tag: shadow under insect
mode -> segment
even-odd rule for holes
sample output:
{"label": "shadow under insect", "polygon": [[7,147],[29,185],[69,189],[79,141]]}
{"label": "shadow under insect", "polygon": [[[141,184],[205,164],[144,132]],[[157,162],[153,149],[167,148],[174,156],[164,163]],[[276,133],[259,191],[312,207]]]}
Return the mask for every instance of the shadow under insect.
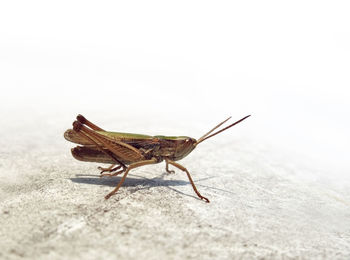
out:
{"label": "shadow under insect", "polygon": [[[180,194],[194,198],[198,199],[197,197],[184,193],[172,187],[180,186],[191,185],[190,182],[181,180],[167,180],[163,178],[169,174],[163,173],[162,175],[150,179],[139,175],[133,174],[129,174],[129,176],[125,181],[123,185],[125,187],[138,187],[137,190],[149,189],[155,187],[165,187]],[[102,185],[107,186],[114,187],[118,184],[122,177],[118,176],[110,177],[100,177],[100,175],[77,174],[75,178],[70,178],[71,181],[76,183],[98,185]]]}
{"label": "shadow under insect", "polygon": [[[135,187],[139,185],[146,186],[154,187],[161,186],[182,186],[190,184],[188,181],[178,180],[165,180],[164,178],[165,174],[150,179],[145,177],[133,174],[129,174],[129,176],[124,182],[123,186],[128,187]],[[121,177],[117,176],[111,177],[102,177],[102,178],[98,175],[93,175],[77,174],[75,178],[70,178],[71,181],[78,183],[87,184],[102,185],[109,186],[113,187],[117,185],[121,178]]]}

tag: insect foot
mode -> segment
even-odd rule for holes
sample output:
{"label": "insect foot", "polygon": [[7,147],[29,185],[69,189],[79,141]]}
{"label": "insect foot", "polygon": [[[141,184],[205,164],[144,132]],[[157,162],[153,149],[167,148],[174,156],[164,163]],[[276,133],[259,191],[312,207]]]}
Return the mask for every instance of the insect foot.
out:
{"label": "insect foot", "polygon": [[201,199],[207,201],[205,202],[210,203],[209,199],[205,198],[207,197],[200,196]]}
{"label": "insect foot", "polygon": [[121,166],[123,165],[120,165],[116,167],[113,167],[116,165],[111,165],[111,166],[107,168],[99,167],[97,168],[101,171],[100,174],[103,174],[104,172],[108,172],[110,173],[118,170],[123,167]]}
{"label": "insect foot", "polygon": [[100,177],[109,176],[109,177],[116,176],[124,172],[126,170],[123,169],[114,173],[102,173],[101,172]]}
{"label": "insect foot", "polygon": [[166,169],[167,173],[170,174],[175,174],[175,171],[174,170],[170,170]]}

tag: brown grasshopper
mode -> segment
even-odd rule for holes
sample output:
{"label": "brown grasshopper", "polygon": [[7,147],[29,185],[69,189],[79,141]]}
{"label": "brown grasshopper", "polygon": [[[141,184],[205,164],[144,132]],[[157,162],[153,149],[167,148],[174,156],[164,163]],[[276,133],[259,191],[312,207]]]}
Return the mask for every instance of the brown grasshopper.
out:
{"label": "brown grasshopper", "polygon": [[113,164],[107,168],[98,167],[101,171],[101,176],[115,176],[124,173],[124,174],[115,189],[104,197],[107,199],[117,192],[125,180],[128,173],[131,169],[150,164],[155,164],[165,160],[167,173],[174,173],[174,171],[169,169],[169,164],[174,166],[185,172],[195,192],[199,198],[209,202],[207,198],[201,195],[197,189],[187,169],[175,161],[181,160],[194,150],[197,145],[205,140],[214,136],[246,119],[249,115],[222,129],[212,134],[211,133],[231,118],[230,117],[219,124],[207,133],[197,140],[193,138],[185,136],[152,136],[146,135],[105,131],[91,122],[81,115],[77,115],[77,121],[73,121],[73,129],[68,129],[64,134],[65,139],[74,143],[82,145],[71,149],[72,154],[75,159],[83,161]]}

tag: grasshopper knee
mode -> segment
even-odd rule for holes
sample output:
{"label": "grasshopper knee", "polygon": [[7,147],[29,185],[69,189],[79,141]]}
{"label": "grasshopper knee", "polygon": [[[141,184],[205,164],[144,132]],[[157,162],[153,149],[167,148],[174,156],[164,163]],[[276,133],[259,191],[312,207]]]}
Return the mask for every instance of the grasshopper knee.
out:
{"label": "grasshopper knee", "polygon": [[83,124],[87,121],[85,117],[80,114],[75,118],[79,121],[79,122]]}
{"label": "grasshopper knee", "polygon": [[79,132],[82,127],[82,124],[80,122],[76,121],[74,121],[73,124],[73,130],[77,132]]}

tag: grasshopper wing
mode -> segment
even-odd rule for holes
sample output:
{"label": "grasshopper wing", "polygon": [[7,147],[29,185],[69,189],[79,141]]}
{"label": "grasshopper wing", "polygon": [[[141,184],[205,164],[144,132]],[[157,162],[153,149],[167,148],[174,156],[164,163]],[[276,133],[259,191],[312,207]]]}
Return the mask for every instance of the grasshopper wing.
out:
{"label": "grasshopper wing", "polygon": [[145,159],[143,155],[139,150],[132,146],[121,141],[116,140],[101,134],[97,132],[86,127],[77,121],[73,122],[73,129],[77,134],[81,134],[86,140],[90,140],[90,144],[96,143],[95,144],[108,150],[113,153],[116,157],[122,161],[126,162],[127,164],[143,160]]}
{"label": "grasshopper wing", "polygon": [[72,129],[67,129],[64,134],[64,138],[68,141],[78,144],[85,145],[93,145],[93,143],[91,143],[91,141],[85,138],[84,137],[84,136],[78,133]]}

